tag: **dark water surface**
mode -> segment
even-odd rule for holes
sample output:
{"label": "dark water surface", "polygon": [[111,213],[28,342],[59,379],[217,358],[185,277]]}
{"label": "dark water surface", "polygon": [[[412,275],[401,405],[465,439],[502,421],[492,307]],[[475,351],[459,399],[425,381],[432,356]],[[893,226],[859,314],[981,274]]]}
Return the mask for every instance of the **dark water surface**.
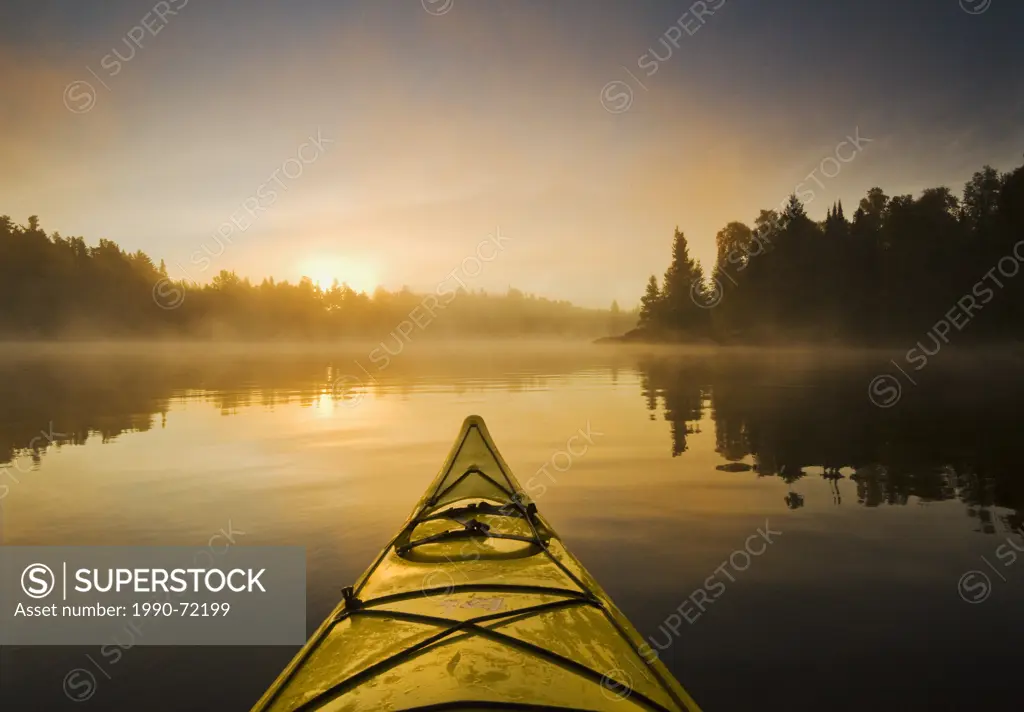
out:
{"label": "dark water surface", "polygon": [[[0,464],[3,543],[10,545],[164,544],[203,547],[214,534],[230,530],[240,545],[299,545],[307,548],[309,630],[316,626],[402,523],[441,464],[466,414],[482,414],[506,459],[567,543],[706,710],[1020,709],[1020,635],[1024,627],[1024,553],[1024,480],[1019,454],[1024,428],[1024,366],[1015,358],[946,356],[907,379],[883,356],[759,351],[656,354],[548,345],[537,350],[463,346],[406,353],[377,373],[360,352],[181,348],[149,350],[11,350],[0,354]],[[96,647],[0,649],[0,707],[6,710],[246,710],[296,651],[284,648],[146,648],[122,636],[115,655]],[[565,458],[567,440],[583,428],[594,440],[582,456]],[[63,680],[72,669],[89,671],[95,686],[65,691]],[[879,407],[869,398],[869,383],[881,373],[893,375],[901,390],[874,388]]]}

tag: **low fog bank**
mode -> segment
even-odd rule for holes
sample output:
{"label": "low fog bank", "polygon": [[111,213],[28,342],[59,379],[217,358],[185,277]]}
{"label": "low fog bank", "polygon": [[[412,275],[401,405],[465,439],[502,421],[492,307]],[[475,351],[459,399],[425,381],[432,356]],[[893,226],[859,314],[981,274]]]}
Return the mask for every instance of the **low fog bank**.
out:
{"label": "low fog bank", "polygon": [[437,336],[402,339],[391,333],[386,338],[377,340],[367,338],[330,340],[202,339],[86,339],[0,340],[0,358],[142,356],[181,358],[205,357],[210,358],[225,357],[268,358],[302,356],[334,358],[348,356],[379,364],[403,360],[450,358],[458,360],[475,357],[504,361],[537,356],[578,357],[615,361],[625,358],[747,360],[757,363],[853,364],[863,362],[895,362],[910,371],[938,362],[965,364],[996,361],[1011,364],[1024,363],[1024,343],[961,345],[953,343],[938,348],[929,341],[910,344],[907,348],[777,344],[769,345],[669,344],[598,342],[586,337],[516,336],[471,338]]}

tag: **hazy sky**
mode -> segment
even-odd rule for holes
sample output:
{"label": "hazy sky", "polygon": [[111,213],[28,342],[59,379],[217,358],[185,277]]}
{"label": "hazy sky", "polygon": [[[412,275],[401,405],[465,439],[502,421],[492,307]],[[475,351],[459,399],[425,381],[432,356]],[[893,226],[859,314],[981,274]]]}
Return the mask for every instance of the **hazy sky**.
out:
{"label": "hazy sky", "polygon": [[[468,285],[502,291],[510,286],[587,305],[636,304],[649,273],[664,273],[676,224],[688,235],[694,254],[710,269],[716,232],[730,220],[752,221],[760,208],[775,207],[802,182],[814,195],[808,210],[817,219],[839,197],[851,211],[869,186],[880,185],[893,195],[946,183],[958,193],[969,175],[986,162],[1005,170],[1020,164],[1024,145],[1024,4],[1017,0],[711,0],[701,2],[565,0],[104,0],[17,0],[0,5],[0,210],[22,223],[37,213],[45,229],[96,240],[105,237],[166,260],[171,275],[206,281],[221,268],[258,278],[338,277],[357,286],[432,290],[499,228],[507,243]],[[859,127],[861,143],[839,147],[842,162],[825,160]],[[236,222],[222,248],[213,236],[234,215]]]}

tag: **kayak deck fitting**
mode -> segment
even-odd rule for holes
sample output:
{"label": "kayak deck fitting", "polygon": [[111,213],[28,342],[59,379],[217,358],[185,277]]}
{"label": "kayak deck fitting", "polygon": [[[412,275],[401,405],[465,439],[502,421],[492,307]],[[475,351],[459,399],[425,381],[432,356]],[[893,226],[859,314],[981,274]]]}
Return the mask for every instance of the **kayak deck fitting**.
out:
{"label": "kayak deck fitting", "polygon": [[343,599],[255,706],[252,711],[477,710],[701,711],[691,698],[540,515],[496,449],[481,417],[468,417],[442,469],[401,530],[353,586],[342,590]]}

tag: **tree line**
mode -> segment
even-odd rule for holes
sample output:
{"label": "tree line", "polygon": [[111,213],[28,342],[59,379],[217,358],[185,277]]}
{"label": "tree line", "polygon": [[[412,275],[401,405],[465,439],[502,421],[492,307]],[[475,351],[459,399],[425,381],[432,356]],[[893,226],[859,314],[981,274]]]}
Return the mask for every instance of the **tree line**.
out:
{"label": "tree line", "polygon": [[1024,336],[1024,279],[1016,279],[1024,254],[1024,165],[1004,174],[986,165],[967,181],[959,198],[947,187],[928,188],[919,195],[888,196],[882,188],[870,188],[849,218],[840,200],[828,208],[824,221],[812,221],[797,195],[791,195],[783,210],[761,210],[752,225],[731,221],[716,234],[716,262],[710,276],[689,254],[686,237],[676,228],[670,265],[661,282],[652,274],[640,306],[638,337],[656,340],[712,339],[721,342],[762,342],[779,339],[792,342],[920,345],[929,349],[949,340],[955,328],[956,338],[974,342],[1018,339]]}
{"label": "tree line", "polygon": [[394,292],[379,288],[369,295],[337,282],[324,289],[305,276],[297,283],[266,278],[257,283],[224,269],[206,285],[171,279],[162,260],[158,265],[143,251],[128,253],[111,240],[100,239],[97,246],[88,246],[82,237],[63,237],[58,233],[46,234],[35,215],[24,226],[15,224],[9,216],[0,216],[0,339],[184,337],[211,338],[308,339],[383,338],[390,332],[407,341],[424,332],[432,336],[529,335],[602,336],[626,331],[636,323],[636,311],[583,308],[566,301],[545,299],[510,287],[505,294],[493,294],[452,283],[440,286],[435,294],[419,295],[406,288]]}

